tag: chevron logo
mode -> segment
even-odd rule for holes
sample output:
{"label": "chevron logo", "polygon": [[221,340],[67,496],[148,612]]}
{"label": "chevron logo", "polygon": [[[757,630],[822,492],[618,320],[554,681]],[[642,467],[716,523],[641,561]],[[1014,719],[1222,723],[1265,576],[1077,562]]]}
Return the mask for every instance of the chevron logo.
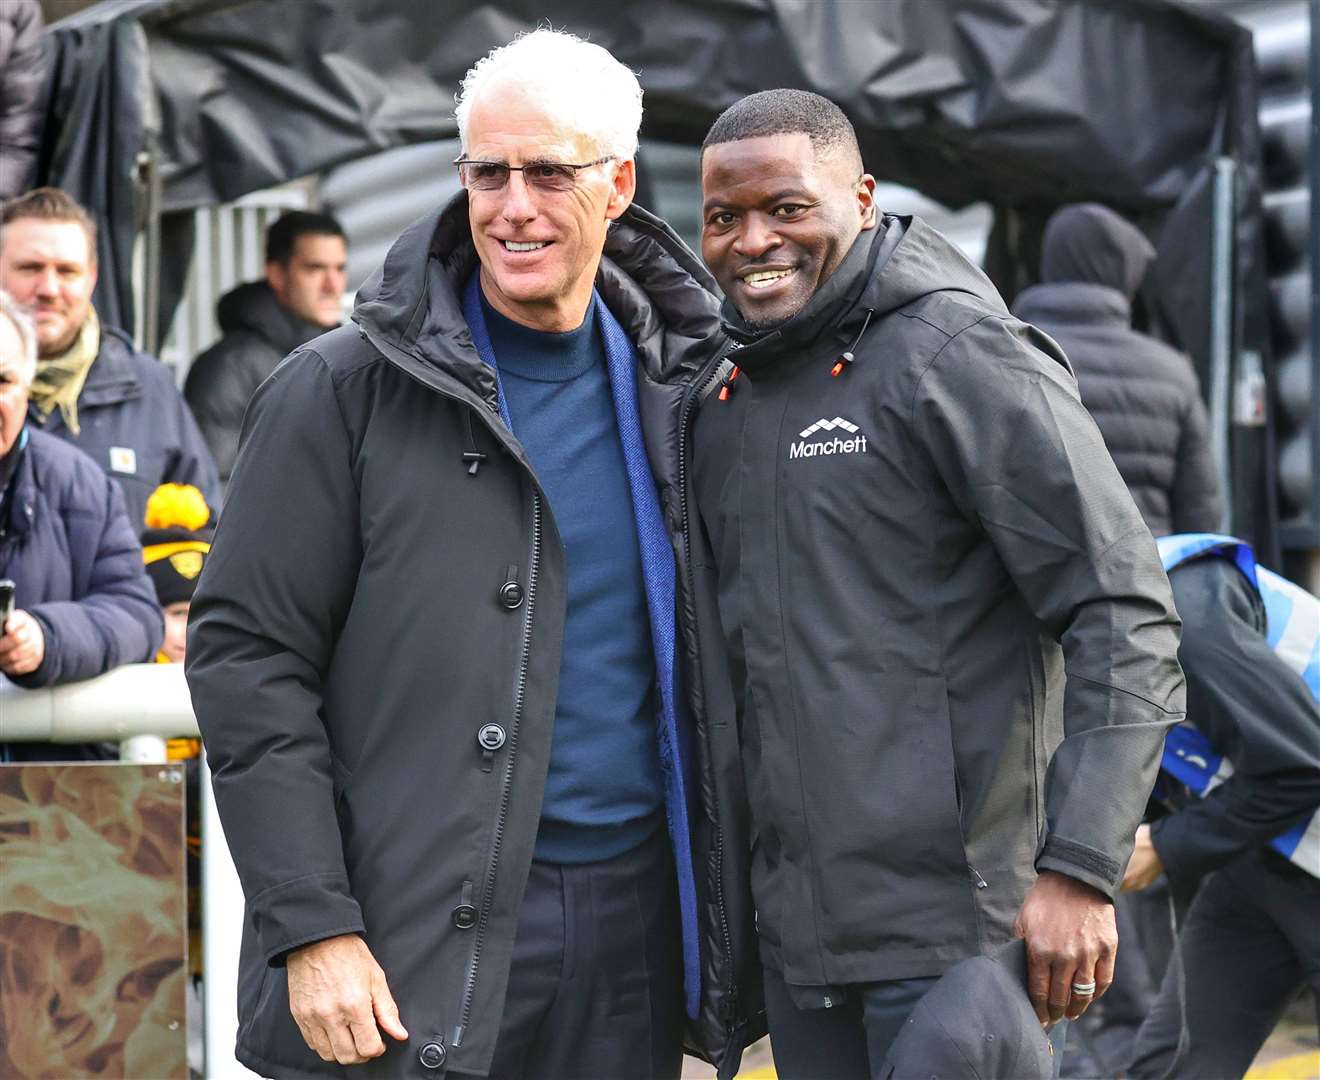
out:
{"label": "chevron logo", "polygon": [[800,432],[800,438],[807,438],[820,431],[831,431],[840,429],[853,435],[859,430],[858,426],[840,417],[836,417],[832,420],[826,419],[819,420]]}

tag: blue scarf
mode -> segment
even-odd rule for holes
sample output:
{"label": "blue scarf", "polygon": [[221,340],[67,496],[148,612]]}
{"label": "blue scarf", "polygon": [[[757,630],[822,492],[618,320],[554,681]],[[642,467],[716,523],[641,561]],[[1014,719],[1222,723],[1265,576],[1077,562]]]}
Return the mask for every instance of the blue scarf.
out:
{"label": "blue scarf", "polygon": [[[608,376],[624,458],[636,526],[654,650],[660,705],[658,744],[665,789],[667,823],[675,858],[683,937],[685,1003],[689,1017],[697,1016],[700,988],[695,881],[689,825],[686,764],[689,760],[686,725],[680,723],[681,703],[677,688],[676,649],[676,563],[644,442],[638,406],[637,375],[639,364],[632,341],[594,289],[588,317],[594,317],[604,346]],[[506,426],[513,430],[496,358],[482,310],[478,272],[473,274],[462,294],[463,313],[479,356],[496,374],[499,412]]]}

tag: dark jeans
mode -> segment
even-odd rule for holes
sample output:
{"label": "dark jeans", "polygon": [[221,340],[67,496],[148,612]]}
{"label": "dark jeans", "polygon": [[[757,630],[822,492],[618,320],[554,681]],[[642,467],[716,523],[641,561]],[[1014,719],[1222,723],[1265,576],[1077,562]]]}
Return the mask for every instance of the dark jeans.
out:
{"label": "dark jeans", "polygon": [[678,1077],[681,1071],[683,1012],[680,930],[674,868],[666,832],[663,828],[635,850],[605,861],[579,865],[532,862],[515,942],[510,977],[490,1080],[598,1080],[602,1077],[659,1080]]}
{"label": "dark jeans", "polygon": [[[1179,937],[1185,969],[1188,1051],[1174,1076],[1210,1080],[1242,1076],[1292,1000],[1309,983],[1320,1007],[1320,881],[1267,851],[1246,855],[1208,877],[1192,903]],[[1131,1077],[1165,1077],[1177,1043],[1181,1017],[1173,967],[1169,967],[1153,1009],[1139,1032]]]}
{"label": "dark jeans", "polygon": [[848,985],[845,1001],[831,1008],[798,1009],[781,974],[767,967],[764,973],[767,1016],[774,1063],[779,1080],[868,1080],[879,1075],[889,1047],[918,1001],[937,982],[934,977]]}

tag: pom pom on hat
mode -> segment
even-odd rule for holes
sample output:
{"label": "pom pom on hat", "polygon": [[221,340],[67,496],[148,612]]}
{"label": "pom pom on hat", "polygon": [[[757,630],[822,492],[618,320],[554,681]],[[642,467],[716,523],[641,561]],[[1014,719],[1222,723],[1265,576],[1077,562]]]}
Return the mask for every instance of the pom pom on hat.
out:
{"label": "pom pom on hat", "polygon": [[200,490],[192,485],[166,483],[159,486],[150,496],[146,505],[145,522],[148,529],[166,529],[179,528],[191,532],[201,529],[210,520],[211,512]]}

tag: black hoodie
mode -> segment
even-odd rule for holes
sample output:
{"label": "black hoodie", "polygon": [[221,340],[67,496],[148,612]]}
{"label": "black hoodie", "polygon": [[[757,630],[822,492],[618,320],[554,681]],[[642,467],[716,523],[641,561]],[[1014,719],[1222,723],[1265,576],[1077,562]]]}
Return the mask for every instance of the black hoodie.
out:
{"label": "black hoodie", "polygon": [[1042,245],[1042,277],[1045,283],[1025,290],[1014,304],[1014,313],[1058,340],[1074,367],[1083,402],[1096,420],[1108,448],[1148,525],[1156,535],[1221,530],[1223,506],[1210,444],[1207,414],[1190,360],[1164,344],[1131,328],[1131,306],[1155,251],[1141,232],[1110,209],[1094,203],[1061,208],[1048,222]]}

